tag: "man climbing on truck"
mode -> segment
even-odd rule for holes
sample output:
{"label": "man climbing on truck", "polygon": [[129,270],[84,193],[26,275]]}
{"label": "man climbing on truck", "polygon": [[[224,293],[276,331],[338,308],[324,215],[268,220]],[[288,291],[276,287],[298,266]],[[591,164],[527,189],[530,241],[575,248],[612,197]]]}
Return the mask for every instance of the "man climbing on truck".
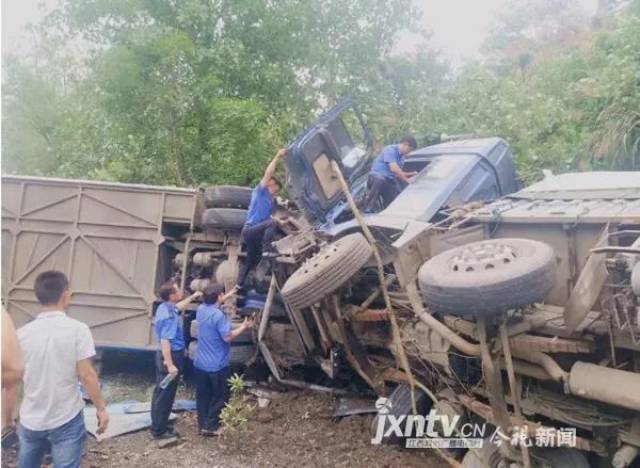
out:
{"label": "man climbing on truck", "polygon": [[382,208],[386,208],[395,198],[400,192],[400,187],[408,184],[417,173],[411,173],[403,171],[404,158],[407,154],[416,149],[417,143],[413,136],[407,135],[400,140],[399,144],[386,146],[376,158],[372,164],[367,183],[368,194],[364,204],[364,210],[367,212],[373,212],[377,201],[382,198]]}
{"label": "man climbing on truck", "polygon": [[242,293],[248,274],[259,264],[264,252],[269,250],[278,230],[278,223],[272,216],[275,205],[275,197],[282,187],[282,182],[274,175],[278,164],[286,155],[286,149],[280,149],[265,170],[263,177],[259,183],[253,190],[247,216],[241,235],[246,248],[246,257],[238,276],[236,289]]}

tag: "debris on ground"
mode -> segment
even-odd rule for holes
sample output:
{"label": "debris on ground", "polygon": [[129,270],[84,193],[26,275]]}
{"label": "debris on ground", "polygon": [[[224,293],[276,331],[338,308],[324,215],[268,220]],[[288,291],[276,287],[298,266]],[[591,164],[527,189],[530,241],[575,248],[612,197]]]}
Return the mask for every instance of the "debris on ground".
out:
{"label": "debris on ground", "polygon": [[[198,435],[196,414],[188,412],[178,415],[174,425],[182,437],[177,445],[163,450],[158,449],[148,430],[144,430],[99,442],[90,437],[87,446],[88,451],[82,466],[90,468],[143,467],[192,468],[198,466],[241,468],[259,466],[268,468],[296,466],[369,468],[373,466],[390,468],[395,466],[428,468],[442,466],[442,462],[432,451],[402,449],[396,446],[372,445],[370,431],[373,415],[357,415],[342,418],[336,421],[333,417],[336,399],[329,395],[313,392],[287,391],[281,398],[275,399],[265,408],[257,408],[252,414],[245,431],[238,432],[232,431],[220,437],[209,438]],[[3,453],[2,467],[16,467],[16,451]]]}
{"label": "debris on ground", "polygon": [[[85,424],[88,432],[95,437],[98,442],[118,436],[150,427],[151,425],[151,416],[149,412],[139,413],[127,413],[125,408],[141,403],[136,401],[126,401],[107,405],[107,411],[109,415],[109,424],[106,432],[102,434],[97,434],[97,417],[95,407],[91,406],[85,407],[84,414]],[[168,419],[173,420],[177,417],[173,412]]]}
{"label": "debris on ground", "polygon": [[333,416],[337,418],[341,417],[365,414],[370,414],[377,413],[377,409],[375,406],[375,400],[370,399],[347,397],[338,397],[336,404],[336,408]]}

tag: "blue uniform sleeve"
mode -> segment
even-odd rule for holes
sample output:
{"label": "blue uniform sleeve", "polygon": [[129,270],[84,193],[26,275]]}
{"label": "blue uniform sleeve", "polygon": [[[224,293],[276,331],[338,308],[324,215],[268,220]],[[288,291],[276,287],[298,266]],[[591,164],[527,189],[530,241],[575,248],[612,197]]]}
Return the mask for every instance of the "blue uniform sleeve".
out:
{"label": "blue uniform sleeve", "polygon": [[163,339],[172,340],[175,338],[178,328],[178,320],[174,318],[168,318],[159,322],[159,339]]}
{"label": "blue uniform sleeve", "polygon": [[229,317],[225,314],[221,313],[216,325],[218,332],[222,338],[228,336],[231,332],[232,327],[231,326],[231,321]]}
{"label": "blue uniform sleeve", "polygon": [[259,182],[254,189],[257,195],[262,196],[266,196],[264,195],[270,196],[270,195],[266,186],[261,182]]}
{"label": "blue uniform sleeve", "polygon": [[388,164],[393,163],[399,163],[397,155],[394,147],[392,146],[387,146],[383,151],[382,156],[382,160],[386,163]]}

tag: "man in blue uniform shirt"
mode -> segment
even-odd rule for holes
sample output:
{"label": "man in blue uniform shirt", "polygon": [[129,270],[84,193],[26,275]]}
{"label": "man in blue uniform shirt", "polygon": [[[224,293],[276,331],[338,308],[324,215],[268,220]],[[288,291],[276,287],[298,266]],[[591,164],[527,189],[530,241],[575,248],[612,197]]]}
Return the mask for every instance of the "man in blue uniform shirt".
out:
{"label": "man in blue uniform shirt", "polygon": [[[156,385],[152,396],[151,415],[152,422],[151,429],[152,436],[157,439],[165,439],[179,436],[169,425],[169,417],[174,402],[180,375],[183,369],[185,357],[185,339],[180,311],[184,310],[190,302],[201,296],[202,292],[197,292],[184,299],[176,284],[172,282],[167,282],[160,287],[158,294],[163,301],[156,310],[154,321],[155,332],[160,343],[160,349],[156,354]],[[165,388],[161,388],[159,384],[169,373],[175,377]]]}
{"label": "man in blue uniform shirt", "polygon": [[399,144],[386,146],[373,162],[367,183],[368,193],[364,206],[365,212],[372,212],[377,201],[382,198],[382,208],[386,208],[395,198],[400,193],[400,187],[410,183],[411,179],[417,173],[408,173],[403,171],[404,160],[404,156],[416,149],[417,145],[415,138],[411,136],[405,136],[400,140]]}
{"label": "man in blue uniform shirt", "polygon": [[229,388],[227,382],[230,376],[229,362],[230,343],[236,338],[253,325],[253,319],[246,318],[239,327],[232,329],[231,321],[227,314],[219,308],[226,300],[236,292],[235,288],[225,295],[222,285],[212,284],[205,290],[204,303],[197,308],[196,319],[198,326],[198,346],[194,362],[196,385],[196,404],[199,430],[202,436],[213,436],[218,435],[220,413],[229,398]]}
{"label": "man in blue uniform shirt", "polygon": [[270,249],[278,229],[278,224],[272,217],[272,213],[275,206],[275,197],[282,187],[281,183],[274,175],[279,161],[286,156],[286,149],[280,149],[267,167],[259,184],[254,188],[251,199],[245,224],[242,230],[241,236],[246,248],[246,256],[238,276],[236,288],[242,290],[248,275],[252,269],[256,267],[262,258],[263,251]]}

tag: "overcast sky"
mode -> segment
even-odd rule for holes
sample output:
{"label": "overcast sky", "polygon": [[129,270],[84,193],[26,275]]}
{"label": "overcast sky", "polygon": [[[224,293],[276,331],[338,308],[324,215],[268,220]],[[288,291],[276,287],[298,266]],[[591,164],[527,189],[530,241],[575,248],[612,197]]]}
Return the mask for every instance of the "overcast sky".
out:
{"label": "overcast sky", "polygon": [[[465,57],[476,54],[492,20],[507,0],[415,0],[423,12],[423,24],[433,32],[433,45],[440,49],[454,62],[458,62]],[[59,0],[2,0],[2,51],[14,51],[25,42],[24,29],[28,23],[38,21],[44,13],[53,9]],[[591,15],[595,11],[597,0],[578,0]],[[399,49],[410,49],[414,42],[410,36],[405,36]]]}

